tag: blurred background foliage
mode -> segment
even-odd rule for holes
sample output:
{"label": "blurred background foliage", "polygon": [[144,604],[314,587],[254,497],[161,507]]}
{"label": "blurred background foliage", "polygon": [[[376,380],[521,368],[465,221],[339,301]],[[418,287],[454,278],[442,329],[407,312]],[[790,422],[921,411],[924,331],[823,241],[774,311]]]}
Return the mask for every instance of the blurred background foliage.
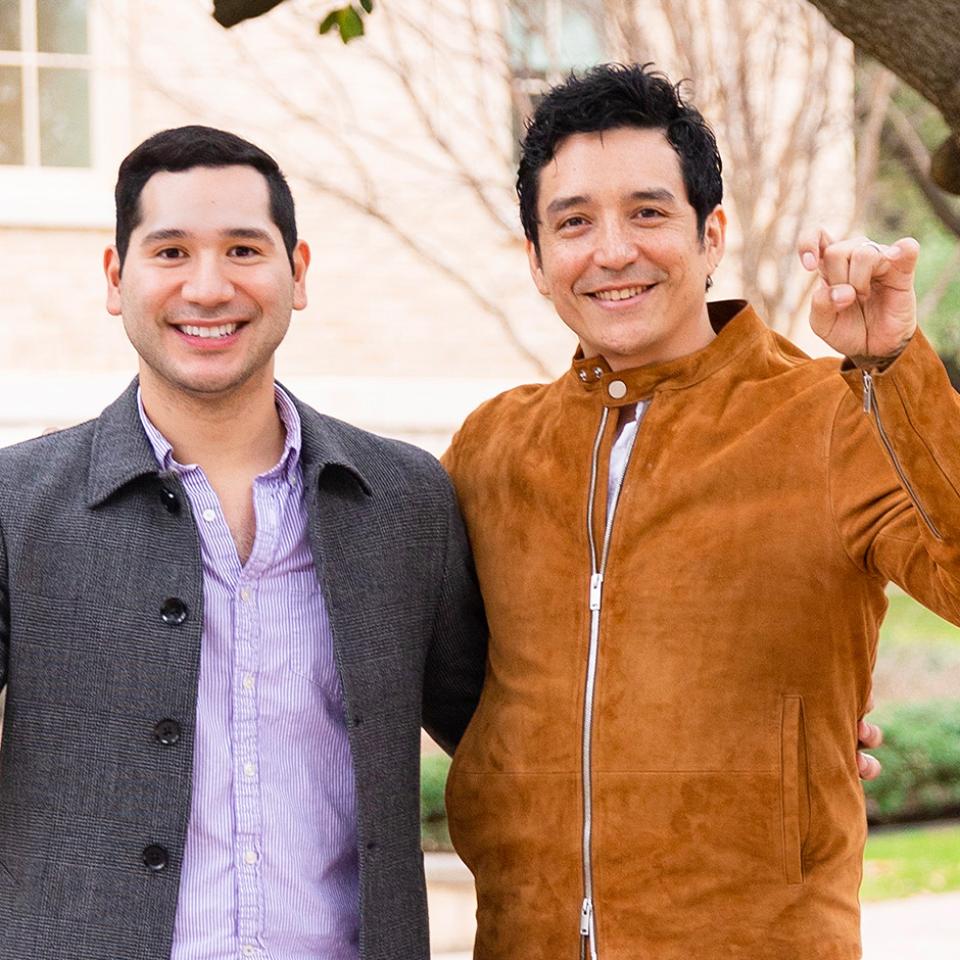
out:
{"label": "blurred background foliage", "polygon": [[878,157],[874,169],[861,171],[868,181],[859,185],[865,196],[862,207],[865,232],[887,242],[908,234],[915,237],[923,247],[917,275],[918,306],[923,327],[944,359],[955,385],[960,389],[960,200],[935,186],[929,176],[929,154],[947,137],[949,130],[941,114],[920,95],[865,58],[858,59],[857,76],[858,147],[863,148],[872,109],[877,108],[878,78],[890,84],[886,110],[879,131]]}

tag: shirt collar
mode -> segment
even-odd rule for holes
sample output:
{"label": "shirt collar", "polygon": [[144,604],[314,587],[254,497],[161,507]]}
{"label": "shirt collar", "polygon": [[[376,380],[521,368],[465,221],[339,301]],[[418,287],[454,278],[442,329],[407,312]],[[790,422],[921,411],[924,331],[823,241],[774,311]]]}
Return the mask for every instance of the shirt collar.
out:
{"label": "shirt collar", "polygon": [[745,301],[715,301],[708,304],[710,320],[718,336],[705,347],[685,357],[614,372],[602,356],[586,358],[580,348],[574,357],[570,373],[578,389],[588,394],[597,394],[607,407],[621,407],[649,397],[657,391],[685,389],[713,375],[760,340],[771,336],[771,331]]}
{"label": "shirt collar", "polygon": [[[124,487],[145,477],[157,477],[160,473],[157,456],[149,440],[137,407],[138,378],[134,378],[123,394],[107,407],[95,422],[86,481],[86,503],[91,508],[97,508]],[[365,496],[374,496],[374,486],[381,481],[395,482],[395,474],[386,468],[391,463],[380,443],[363,432],[317,412],[286,393],[300,418],[302,447],[299,453],[299,465],[302,470],[305,489],[311,489],[319,482],[335,482],[335,477],[348,474]]]}
{"label": "shirt collar", "polygon": [[[266,478],[282,476],[289,481],[295,481],[300,465],[300,454],[302,442],[301,420],[295,405],[287,393],[275,382],[274,393],[277,411],[285,430],[284,448],[276,465],[259,476]],[[137,386],[136,400],[139,417],[157,461],[161,469],[183,475],[196,470],[197,464],[180,464],[173,456],[172,446],[149,418],[142,403],[141,388]]]}

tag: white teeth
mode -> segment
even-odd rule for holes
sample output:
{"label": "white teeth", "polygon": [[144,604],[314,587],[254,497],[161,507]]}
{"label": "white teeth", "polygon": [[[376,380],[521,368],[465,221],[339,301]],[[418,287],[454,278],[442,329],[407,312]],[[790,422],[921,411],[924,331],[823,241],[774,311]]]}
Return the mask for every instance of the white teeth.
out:
{"label": "white teeth", "polygon": [[202,338],[218,338],[228,336],[236,331],[238,324],[232,323],[213,327],[206,327],[186,325],[179,326],[179,329],[187,335]]}
{"label": "white teeth", "polygon": [[593,296],[600,300],[615,301],[624,300],[642,293],[647,288],[642,286],[613,290],[595,292]]}

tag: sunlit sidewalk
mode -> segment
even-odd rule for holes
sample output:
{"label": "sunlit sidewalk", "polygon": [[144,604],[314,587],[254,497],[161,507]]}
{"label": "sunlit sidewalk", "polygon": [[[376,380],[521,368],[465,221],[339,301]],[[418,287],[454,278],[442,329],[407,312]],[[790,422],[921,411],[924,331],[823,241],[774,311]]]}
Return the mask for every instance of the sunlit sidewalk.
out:
{"label": "sunlit sidewalk", "polygon": [[[960,894],[938,894],[864,904],[862,911],[863,960],[960,960]],[[428,854],[426,858],[432,939],[434,946],[433,960],[472,960],[475,901],[471,876],[459,859],[450,854]]]}
{"label": "sunlit sidewalk", "polygon": [[960,955],[960,894],[920,895],[901,900],[883,901],[864,905],[862,911],[862,934],[865,960],[956,960]]}

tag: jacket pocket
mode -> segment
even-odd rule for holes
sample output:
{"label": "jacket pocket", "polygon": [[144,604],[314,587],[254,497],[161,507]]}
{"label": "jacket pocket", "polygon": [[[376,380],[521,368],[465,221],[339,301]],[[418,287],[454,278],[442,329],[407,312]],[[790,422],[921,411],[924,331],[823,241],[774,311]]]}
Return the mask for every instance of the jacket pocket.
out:
{"label": "jacket pocket", "polygon": [[785,877],[788,884],[803,884],[802,849],[809,829],[810,809],[807,756],[805,735],[803,697],[797,695],[783,695],[781,705],[781,814]]}

